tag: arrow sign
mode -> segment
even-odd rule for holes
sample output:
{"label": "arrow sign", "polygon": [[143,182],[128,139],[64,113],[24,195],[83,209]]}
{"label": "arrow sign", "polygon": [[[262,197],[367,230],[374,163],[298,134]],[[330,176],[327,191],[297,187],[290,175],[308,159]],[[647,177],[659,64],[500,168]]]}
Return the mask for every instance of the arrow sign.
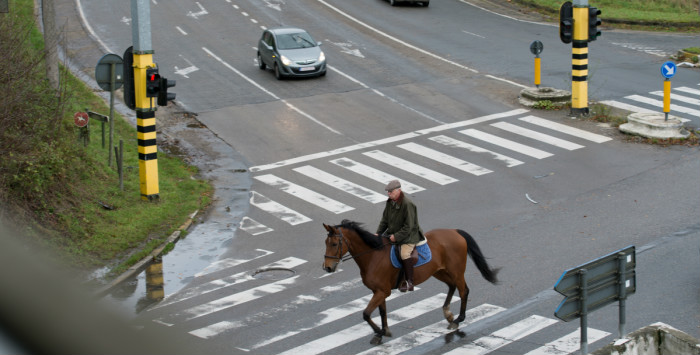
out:
{"label": "arrow sign", "polygon": [[674,62],[668,61],[664,63],[663,63],[661,67],[661,75],[668,79],[672,78],[675,75],[676,71],[676,66]]}

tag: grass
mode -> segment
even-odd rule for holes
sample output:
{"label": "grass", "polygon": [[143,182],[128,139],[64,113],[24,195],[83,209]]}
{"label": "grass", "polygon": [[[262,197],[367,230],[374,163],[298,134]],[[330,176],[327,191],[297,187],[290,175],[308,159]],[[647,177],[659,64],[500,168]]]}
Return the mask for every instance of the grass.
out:
{"label": "grass", "polygon": [[[11,220],[17,225],[27,226],[21,230],[25,243],[51,250],[63,261],[77,269],[91,269],[104,266],[113,267],[115,271],[123,270],[165,242],[168,236],[183,224],[193,212],[205,208],[210,202],[213,189],[209,182],[198,178],[198,169],[161,151],[158,152],[159,200],[152,202],[141,199],[136,129],[116,112],[114,120],[114,144],[118,145],[121,139],[124,143],[123,191],[119,187],[117,164],[108,165],[108,149],[102,148],[100,123],[94,120],[90,124],[90,141],[86,148],[78,138],[80,129],[72,123],[75,112],[88,110],[103,114],[109,114],[109,105],[81,81],[62,68],[62,84],[67,94],[60,97],[63,107],[57,119],[58,125],[44,128],[52,133],[51,140],[37,134],[48,120],[34,114],[42,108],[25,101],[32,126],[32,131],[4,132],[4,134],[25,135],[33,151],[25,154],[8,154],[4,157],[9,164],[0,166],[0,195],[3,199],[1,207],[10,210]],[[37,56],[41,56],[43,39],[33,22],[33,2],[29,0],[10,1],[11,15],[22,20],[16,22],[35,27],[24,43]],[[36,91],[43,87],[43,68],[39,68],[23,85],[37,85]],[[48,101],[56,101],[55,92],[43,89],[38,95],[49,95]],[[14,179],[3,166],[16,167]],[[5,62],[0,64],[6,66],[14,64]]]}
{"label": "grass", "polygon": [[[602,14],[598,17],[602,20],[602,26],[611,26],[621,28],[675,31],[684,31],[695,32],[700,30],[700,15],[698,11],[698,1],[693,0],[595,0],[588,2],[589,6],[599,8]],[[518,3],[530,7],[555,18],[559,18],[559,10],[564,1],[560,0],[512,0]]]}

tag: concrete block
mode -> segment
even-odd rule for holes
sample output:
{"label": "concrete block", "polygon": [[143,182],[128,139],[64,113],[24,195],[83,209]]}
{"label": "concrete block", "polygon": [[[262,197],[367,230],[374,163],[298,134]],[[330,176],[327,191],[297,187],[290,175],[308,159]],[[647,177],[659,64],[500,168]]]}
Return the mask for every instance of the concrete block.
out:
{"label": "concrete block", "polygon": [[700,340],[691,336],[664,323],[655,323],[628,334],[627,338],[618,340],[592,353],[592,355],[700,355]]}

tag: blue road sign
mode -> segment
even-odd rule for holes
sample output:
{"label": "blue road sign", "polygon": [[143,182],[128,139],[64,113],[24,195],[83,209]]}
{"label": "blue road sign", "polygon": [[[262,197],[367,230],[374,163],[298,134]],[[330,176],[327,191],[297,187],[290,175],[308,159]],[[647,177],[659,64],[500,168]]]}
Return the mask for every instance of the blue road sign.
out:
{"label": "blue road sign", "polygon": [[672,78],[675,75],[677,67],[676,67],[675,63],[671,61],[666,61],[668,62],[663,63],[660,70],[661,70],[662,77],[663,76],[668,79]]}

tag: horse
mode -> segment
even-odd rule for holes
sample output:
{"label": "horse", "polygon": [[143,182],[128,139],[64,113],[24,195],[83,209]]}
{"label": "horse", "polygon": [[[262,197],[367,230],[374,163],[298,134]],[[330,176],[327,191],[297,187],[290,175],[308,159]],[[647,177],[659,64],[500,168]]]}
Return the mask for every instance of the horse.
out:
{"label": "horse", "polygon": [[[322,223],[328,233],[325,241],[326,249],[322,268],[329,273],[335,272],[339,263],[353,258],[359,267],[363,284],[374,293],[362,314],[363,318],[375,333],[370,343],[374,345],[380,344],[383,336],[392,337],[387,322],[386,298],[390,295],[400,270],[392,266],[390,259],[390,243],[388,239],[363,229],[361,223],[347,220],[343,220],[340,225],[333,226]],[[448,285],[447,296],[442,308],[444,317],[448,322],[448,330],[457,329],[460,322],[464,321],[469,291],[465,278],[467,255],[471,257],[481,274],[487,281],[496,285],[498,269],[491,269],[473,237],[461,229],[433,229],[424,234],[431,251],[432,257],[431,261],[414,269],[414,284],[418,285],[433,276]],[[450,305],[455,289],[459,292],[461,301],[459,315],[456,319],[450,309]],[[371,318],[371,314],[378,307],[382,324],[380,329]]]}

